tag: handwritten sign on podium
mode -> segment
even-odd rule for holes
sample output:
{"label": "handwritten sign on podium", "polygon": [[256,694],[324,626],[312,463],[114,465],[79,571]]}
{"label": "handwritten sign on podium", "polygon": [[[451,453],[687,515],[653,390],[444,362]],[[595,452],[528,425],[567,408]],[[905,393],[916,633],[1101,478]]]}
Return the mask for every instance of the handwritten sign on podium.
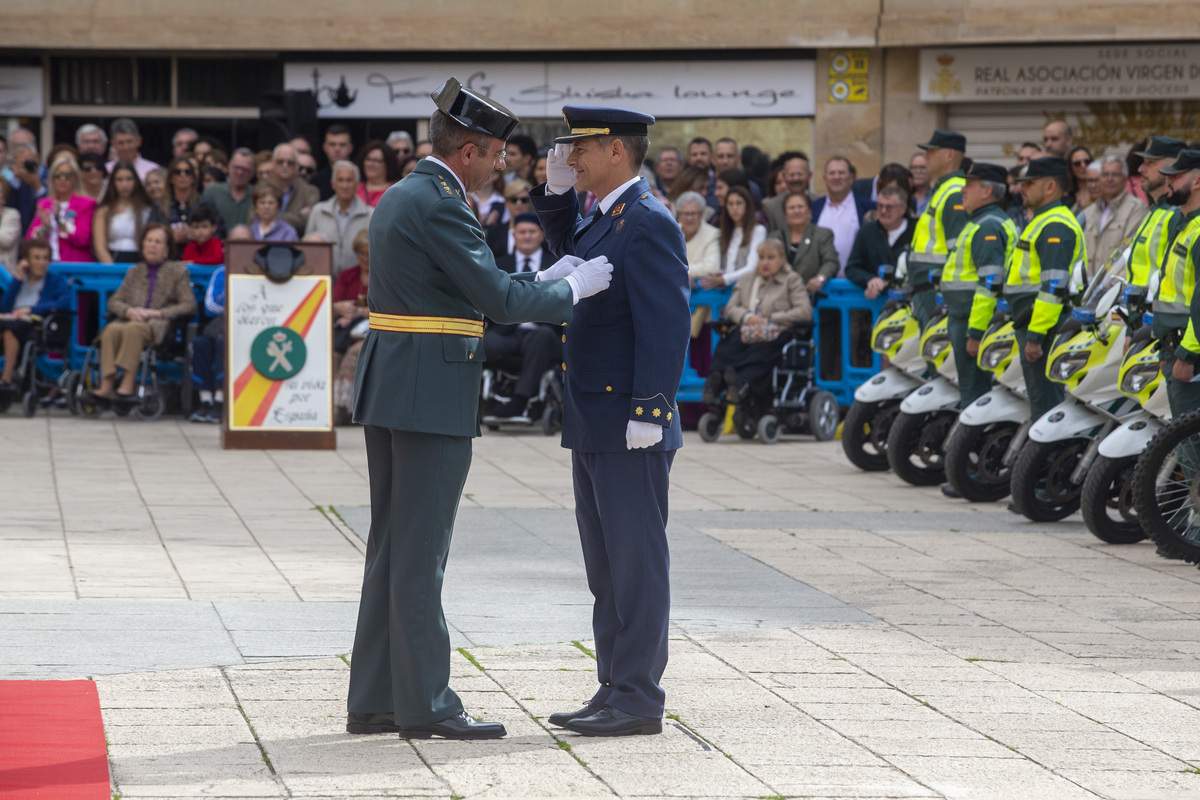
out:
{"label": "handwritten sign on podium", "polygon": [[226,401],[222,429],[222,447],[226,449],[334,449],[336,445],[332,408],[332,246],[326,243],[276,243],[233,241],[226,248]]}

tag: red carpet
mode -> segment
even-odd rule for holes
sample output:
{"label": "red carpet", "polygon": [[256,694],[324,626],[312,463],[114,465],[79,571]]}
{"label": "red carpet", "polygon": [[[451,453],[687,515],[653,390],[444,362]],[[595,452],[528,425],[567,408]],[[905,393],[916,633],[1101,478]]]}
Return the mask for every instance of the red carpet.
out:
{"label": "red carpet", "polygon": [[112,800],[103,727],[96,685],[91,681],[0,681],[0,799],[9,800]]}

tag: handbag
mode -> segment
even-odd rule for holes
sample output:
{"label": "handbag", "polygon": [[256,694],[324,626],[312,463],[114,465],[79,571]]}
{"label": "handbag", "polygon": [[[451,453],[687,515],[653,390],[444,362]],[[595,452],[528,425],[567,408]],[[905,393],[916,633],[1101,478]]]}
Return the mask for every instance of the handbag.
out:
{"label": "handbag", "polygon": [[774,341],[781,334],[781,327],[777,324],[768,320],[763,322],[745,323],[740,326],[740,333],[741,341],[745,344],[761,343]]}

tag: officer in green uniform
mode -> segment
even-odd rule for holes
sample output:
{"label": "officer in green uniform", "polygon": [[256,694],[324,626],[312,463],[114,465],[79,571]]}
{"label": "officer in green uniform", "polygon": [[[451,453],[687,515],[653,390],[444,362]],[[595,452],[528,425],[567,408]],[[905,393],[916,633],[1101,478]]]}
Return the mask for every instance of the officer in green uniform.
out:
{"label": "officer in green uniform", "polygon": [[1172,166],[1160,170],[1167,178],[1170,190],[1166,200],[1179,207],[1183,227],[1170,245],[1164,262],[1158,294],[1153,304],[1153,334],[1160,340],[1165,357],[1163,371],[1167,381],[1167,392],[1173,416],[1178,417],[1200,407],[1200,384],[1190,383],[1200,351],[1191,319],[1197,318],[1196,276],[1200,253],[1200,150],[1182,150]]}
{"label": "officer in green uniform", "polygon": [[1160,269],[1165,260],[1168,247],[1182,227],[1182,215],[1169,201],[1170,187],[1162,169],[1171,165],[1186,145],[1177,138],[1154,135],[1147,150],[1136,153],[1144,160],[1139,169],[1143,188],[1152,202],[1152,210],[1143,220],[1133,237],[1128,274],[1130,286],[1146,288],[1152,274]]}
{"label": "officer in green uniform", "polygon": [[1049,380],[1046,374],[1047,346],[1056,334],[1065,299],[1070,296],[1071,273],[1075,265],[1088,261],[1083,232],[1076,218],[1061,201],[1068,184],[1069,163],[1056,155],[1030,160],[1025,176],[1017,178],[1024,205],[1034,213],[1009,256],[1003,293],[1010,305],[1019,352],[1023,355],[1021,364],[1031,405],[1031,418],[1036,420],[1063,400],[1064,392],[1062,385]]}
{"label": "officer in green uniform", "polygon": [[964,182],[961,166],[965,153],[966,141],[963,135],[954,131],[936,130],[929,142],[916,145],[925,151],[932,188],[928,204],[915,223],[911,249],[907,261],[908,276],[913,314],[923,329],[932,316],[936,306],[934,276],[939,275],[946,262],[950,247],[966,224],[968,215],[963,206],[961,193]]}
{"label": "officer in green uniform", "polygon": [[[1007,172],[1002,166],[976,162],[966,173],[962,196],[964,208],[970,216],[951,249],[942,275],[940,288],[947,306],[949,336],[957,370],[961,405],[964,409],[989,390],[991,382],[991,374],[979,368],[976,359],[979,340],[990,321],[990,312],[984,322],[985,308],[975,315],[974,306],[977,297],[995,298],[986,281],[999,281],[1009,253],[1019,236],[1014,223],[1008,218],[999,204],[1007,190]],[[968,338],[975,341],[974,351],[968,345]]]}
{"label": "officer in green uniform", "polygon": [[438,108],[428,126],[434,153],[382,196],[370,223],[371,284],[368,299],[370,328],[362,347],[355,379],[354,420],[365,425],[372,516],[349,686],[347,730],[352,733],[398,732],[408,738],[491,739],[506,735],[502,724],[477,722],[466,714],[459,698],[449,686],[450,644],[441,604],[441,587],[458,503],[471,461],[471,439],[477,435],[484,316],[503,324],[536,321],[563,325],[572,318],[574,303],[606,288],[613,268],[605,259],[564,259],[542,273],[513,276],[497,268],[466,194],[484,187],[503,166],[505,141],[519,121],[508,109],[461,86],[452,78],[433,96]]}

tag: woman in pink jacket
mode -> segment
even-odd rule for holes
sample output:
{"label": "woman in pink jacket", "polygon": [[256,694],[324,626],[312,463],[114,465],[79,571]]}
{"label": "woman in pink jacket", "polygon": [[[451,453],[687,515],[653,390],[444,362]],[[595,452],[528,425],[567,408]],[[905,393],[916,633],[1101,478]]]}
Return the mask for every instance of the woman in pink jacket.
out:
{"label": "woman in pink jacket", "polygon": [[96,207],[95,201],[77,192],[82,182],[78,164],[70,154],[60,154],[50,167],[50,190],[48,196],[37,201],[37,213],[26,234],[26,239],[37,238],[48,242],[51,248],[51,260],[55,262],[94,262],[91,248],[93,215]]}

